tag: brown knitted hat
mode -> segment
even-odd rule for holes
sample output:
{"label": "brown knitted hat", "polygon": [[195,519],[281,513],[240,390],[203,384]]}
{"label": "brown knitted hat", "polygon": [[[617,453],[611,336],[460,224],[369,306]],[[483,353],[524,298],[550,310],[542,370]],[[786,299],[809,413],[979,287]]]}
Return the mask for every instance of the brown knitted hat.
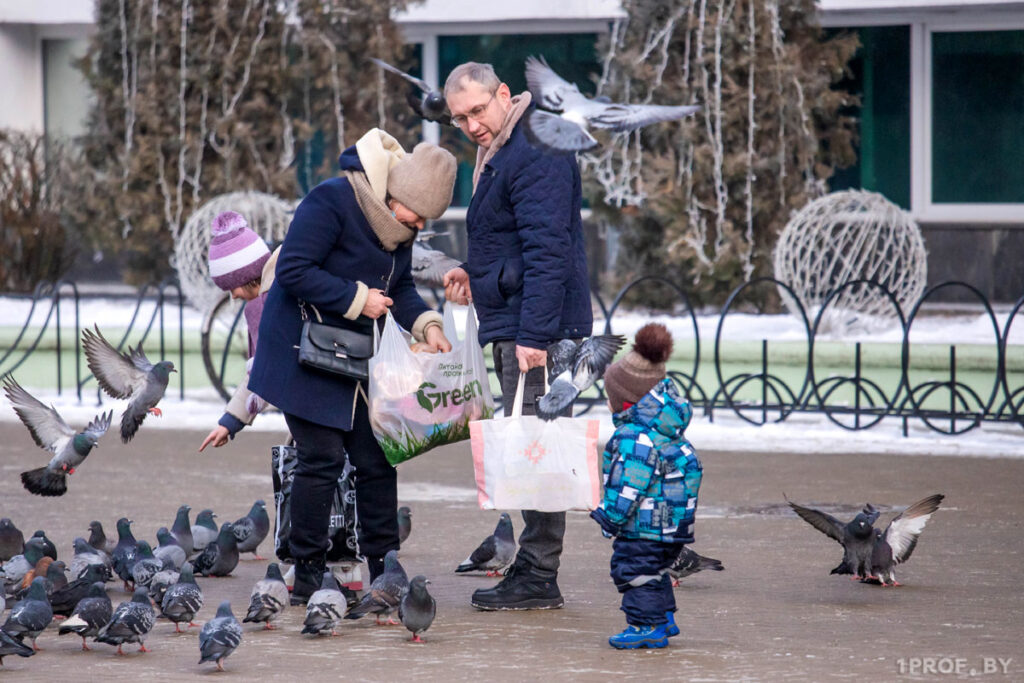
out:
{"label": "brown knitted hat", "polygon": [[446,150],[436,145],[426,142],[417,144],[411,154],[405,156],[391,168],[388,178],[388,194],[423,218],[438,219],[448,207],[452,198],[457,164],[454,156]]}
{"label": "brown knitted hat", "polygon": [[666,360],[670,357],[672,350],[672,335],[664,325],[657,323],[648,323],[637,332],[632,349],[621,359],[607,368],[604,377],[604,389],[613,412],[622,412],[625,403],[635,404],[657,384],[666,377]]}

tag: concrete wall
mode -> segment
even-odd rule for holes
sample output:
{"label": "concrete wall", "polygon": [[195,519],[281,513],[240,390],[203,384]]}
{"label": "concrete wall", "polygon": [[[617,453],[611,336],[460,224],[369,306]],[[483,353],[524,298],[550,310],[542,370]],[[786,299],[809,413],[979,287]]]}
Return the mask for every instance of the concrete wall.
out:
{"label": "concrete wall", "polygon": [[23,24],[0,24],[0,79],[0,92],[3,98],[3,104],[0,108],[0,128],[13,128],[41,133],[44,128],[42,59],[37,31],[34,26]]}
{"label": "concrete wall", "polygon": [[[921,225],[928,255],[928,287],[950,279],[974,285],[993,303],[1012,303],[1024,295],[1024,225],[977,226],[952,224],[944,225]],[[978,301],[965,290],[958,288],[940,291],[932,301],[973,302]]]}

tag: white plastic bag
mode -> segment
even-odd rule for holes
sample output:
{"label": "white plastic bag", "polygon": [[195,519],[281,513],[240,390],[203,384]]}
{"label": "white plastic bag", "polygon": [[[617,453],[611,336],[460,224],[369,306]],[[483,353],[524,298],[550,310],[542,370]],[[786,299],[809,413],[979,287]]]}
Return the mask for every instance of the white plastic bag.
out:
{"label": "white plastic bag", "polygon": [[390,463],[394,465],[441,445],[469,439],[469,421],[488,418],[494,415],[494,403],[490,390],[483,354],[478,342],[475,315],[472,307],[467,312],[466,332],[462,340],[458,337],[451,303],[445,305],[444,334],[452,344],[452,351],[445,353],[415,353],[391,314],[387,314],[377,351],[369,363],[370,420],[375,435]]}
{"label": "white plastic bag", "polygon": [[482,509],[523,509],[553,512],[572,509],[589,510],[598,506],[600,493],[600,470],[598,458],[599,421],[595,419],[558,418],[552,421],[544,421],[537,417],[521,415],[525,374],[521,374],[511,416],[473,422],[469,426],[479,504]]}

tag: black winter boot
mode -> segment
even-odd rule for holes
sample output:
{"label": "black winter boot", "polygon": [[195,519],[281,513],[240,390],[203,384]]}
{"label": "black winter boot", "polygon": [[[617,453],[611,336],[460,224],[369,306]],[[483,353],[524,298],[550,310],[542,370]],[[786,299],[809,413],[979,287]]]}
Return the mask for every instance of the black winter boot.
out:
{"label": "black winter boot", "polygon": [[536,568],[517,558],[516,562],[510,567],[504,579],[493,588],[476,590],[472,596],[471,603],[474,608],[488,611],[499,610],[553,609],[563,607],[564,601],[556,582],[557,572]]}
{"label": "black winter boot", "polygon": [[369,584],[364,584],[364,590],[367,590],[372,583],[384,570],[384,556],[366,556],[365,560],[368,568],[369,576]]}
{"label": "black winter boot", "polygon": [[295,579],[290,601],[290,605],[305,605],[314,592],[320,588],[324,573],[327,569],[326,560],[297,560],[295,566]]}

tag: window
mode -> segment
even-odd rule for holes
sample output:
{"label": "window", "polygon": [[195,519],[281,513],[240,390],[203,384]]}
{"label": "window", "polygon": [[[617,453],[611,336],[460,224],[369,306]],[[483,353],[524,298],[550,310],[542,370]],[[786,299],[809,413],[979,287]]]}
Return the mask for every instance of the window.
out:
{"label": "window", "polygon": [[44,81],[44,112],[46,133],[53,137],[76,137],[85,133],[88,110],[94,98],[84,77],[74,64],[87,53],[88,39],[43,39]]}

